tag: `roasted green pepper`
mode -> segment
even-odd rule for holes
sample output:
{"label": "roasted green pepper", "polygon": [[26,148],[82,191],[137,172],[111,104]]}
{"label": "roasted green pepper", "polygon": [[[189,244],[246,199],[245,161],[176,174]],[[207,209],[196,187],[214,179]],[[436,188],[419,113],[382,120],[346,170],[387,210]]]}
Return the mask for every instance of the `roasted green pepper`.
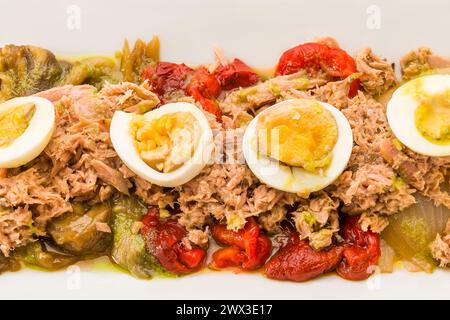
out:
{"label": "roasted green pepper", "polygon": [[109,224],[111,217],[111,207],[108,201],[104,203],[95,205],[91,208],[87,208],[83,204],[77,203],[73,204],[74,210],[59,217],[52,220],[48,226],[47,230],[50,235],[56,244],[65,251],[72,254],[80,256],[95,255],[106,253],[110,248],[112,237],[112,232],[100,231],[99,224]]}
{"label": "roasted green pepper", "polygon": [[76,257],[55,252],[48,251],[43,243],[39,241],[28,244],[29,245],[19,248],[14,251],[14,257],[18,260],[30,265],[36,266],[47,270],[52,271],[64,268],[78,261]]}
{"label": "roasted green pepper", "polygon": [[121,196],[113,199],[113,212],[112,227],[114,238],[111,256],[114,261],[123,268],[127,270],[133,275],[139,278],[149,278],[155,273],[169,275],[162,268],[154,257],[147,252],[144,240],[137,227],[147,208],[134,197]]}

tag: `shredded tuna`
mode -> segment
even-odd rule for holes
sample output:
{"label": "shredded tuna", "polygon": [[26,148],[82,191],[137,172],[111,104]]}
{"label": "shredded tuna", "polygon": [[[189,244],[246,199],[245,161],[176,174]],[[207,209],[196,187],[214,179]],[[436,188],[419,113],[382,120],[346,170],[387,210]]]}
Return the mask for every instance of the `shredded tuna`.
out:
{"label": "shredded tuna", "polygon": [[226,222],[230,229],[239,229],[244,226],[246,218],[252,216],[258,216],[259,214],[269,212],[274,209],[276,205],[293,204],[295,200],[296,196],[292,194],[288,194],[268,187],[259,183],[257,179],[245,165],[235,164],[215,164],[204,169],[202,173],[191,181],[180,187],[176,188],[179,194],[178,201],[182,214],[179,220],[180,223],[189,229],[202,227],[211,218]]}
{"label": "shredded tuna", "polygon": [[270,211],[263,213],[259,215],[259,221],[261,225],[268,233],[273,234],[280,232],[280,225],[282,221],[286,218],[286,215],[288,211],[286,207],[282,205],[275,205]]}
{"label": "shredded tuna", "polygon": [[308,239],[311,246],[317,250],[330,246],[332,244],[333,236],[339,229],[338,214],[337,209],[339,205],[339,200],[333,199],[325,192],[319,192],[308,200],[303,200],[294,214],[294,220],[296,228],[300,235],[301,239]]}
{"label": "shredded tuna", "polygon": [[145,202],[150,205],[155,205],[161,208],[170,207],[174,204],[174,196],[169,192],[167,192],[161,187],[153,185],[149,188],[148,186],[148,182],[140,178],[137,177],[132,179],[136,187],[136,195],[142,199]]}
{"label": "shredded tuna", "polygon": [[118,84],[111,84],[107,83],[100,92],[103,100],[107,100],[109,104],[116,105],[121,109],[127,112],[139,113],[143,113],[155,108],[160,102],[160,101],[157,95],[149,90],[148,82],[147,81],[140,85],[132,84],[134,83],[125,82]]}
{"label": "shredded tuna", "polygon": [[357,70],[362,74],[360,78],[364,90],[371,95],[377,96],[382,94],[397,84],[394,70],[392,65],[383,59],[374,54],[370,48],[364,48],[357,53],[355,61],[356,59]]}
{"label": "shredded tuna", "polygon": [[415,202],[413,194],[415,190],[406,185],[395,185],[396,174],[392,167],[384,160],[380,152],[381,143],[387,138],[391,136],[384,111],[384,106],[361,92],[357,96],[350,100],[348,108],[342,110],[352,128],[355,143],[347,169],[334,183],[330,190],[333,195],[341,200],[343,204],[342,210],[350,214],[360,214],[364,213],[377,214],[392,214],[397,213]]}
{"label": "shredded tuna", "polygon": [[29,206],[30,209],[35,209],[37,215],[35,219],[39,226],[36,227],[44,226],[49,219],[71,210],[71,205],[66,202],[63,196],[55,190],[45,175],[40,173],[34,168],[31,168],[16,175],[12,175],[7,178],[0,180],[0,205],[11,210],[14,208],[22,206]]}
{"label": "shredded tuna", "polygon": [[408,80],[416,77],[422,74],[431,70],[446,69],[450,68],[450,57],[446,57],[434,54],[429,48],[425,47],[421,47],[417,49],[410,52],[401,58],[400,62],[401,66],[402,75],[404,80]]}
{"label": "shredded tuna", "polygon": [[410,52],[401,58],[400,62],[401,68],[402,76],[404,80],[408,80],[418,76],[424,72],[429,71],[430,67],[428,63],[428,58],[432,53],[430,49],[426,47],[422,47]]}
{"label": "shredded tuna", "polygon": [[427,57],[428,66],[429,65],[431,69],[445,69],[450,68],[450,57],[446,57],[438,55],[432,54]]}
{"label": "shredded tuna", "polygon": [[408,149],[397,142],[397,146],[395,140],[387,139],[382,142],[381,147],[381,153],[383,157],[398,173],[405,181],[428,197],[433,200],[436,205],[444,205],[450,209],[450,194],[444,191],[442,185],[446,182],[446,178],[450,164],[450,157],[431,157],[420,155]]}
{"label": "shredded tuna", "polygon": [[389,224],[389,222],[386,216],[378,215],[377,214],[363,213],[360,218],[359,222],[363,231],[367,231],[370,230],[377,233],[381,233]]}
{"label": "shredded tuna", "polygon": [[132,181],[135,187],[135,194],[142,200],[149,205],[157,206],[160,208],[164,208],[168,206],[173,207],[175,198],[173,193],[165,191],[162,187],[154,185],[136,175],[123,164],[119,169],[119,170],[124,176]]}
{"label": "shredded tuna", "polygon": [[199,246],[206,249],[209,243],[208,229],[207,226],[205,230],[193,229],[189,230],[187,238],[189,240],[188,242],[188,246],[189,248],[191,243],[195,245]]}
{"label": "shredded tuna", "polygon": [[335,81],[329,82],[322,86],[318,87],[312,91],[313,98],[317,99],[317,100],[329,103],[339,109],[343,109],[347,107],[349,102],[348,94],[351,82],[355,79],[353,77],[349,77],[345,79],[340,81]]}
{"label": "shredded tuna", "polygon": [[123,177],[123,175],[116,169],[114,169],[103,162],[96,159],[90,160],[90,164],[96,171],[98,177],[108,184],[114,187],[122,193],[127,194],[129,193],[128,190],[131,186],[131,183]]}
{"label": "shredded tuna", "polygon": [[56,129],[50,142],[42,154],[25,167],[3,171],[0,180],[0,206],[5,213],[0,216],[0,247],[4,255],[8,255],[9,250],[26,244],[34,240],[36,235],[44,234],[48,221],[72,210],[71,201],[86,201],[92,204],[108,200],[115,191],[127,193],[132,184],[117,168],[122,164],[111,144],[108,130],[105,120],[109,120],[115,110],[131,107],[144,101],[152,100],[157,104],[156,96],[145,88],[126,83],[117,86],[107,85],[99,94],[92,86],[66,86],[52,89],[36,94],[52,101],[56,108]]}
{"label": "shredded tuna", "polygon": [[33,230],[32,212],[26,207],[19,207],[16,209],[2,209],[0,216],[0,250],[7,258],[9,255],[10,249],[24,244],[32,240],[35,235],[39,235]]}
{"label": "shredded tuna", "polygon": [[446,229],[442,235],[440,234],[437,235],[435,240],[431,243],[431,249],[433,257],[438,261],[441,267],[445,267],[450,265],[450,218],[447,222]]}

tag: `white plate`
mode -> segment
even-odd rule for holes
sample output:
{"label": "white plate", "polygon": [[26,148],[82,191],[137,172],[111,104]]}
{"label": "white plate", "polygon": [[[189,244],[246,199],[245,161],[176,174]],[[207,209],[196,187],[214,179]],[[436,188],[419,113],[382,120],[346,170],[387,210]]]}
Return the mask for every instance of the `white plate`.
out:
{"label": "white plate", "polygon": [[[124,37],[150,39],[153,34],[160,35],[164,60],[194,64],[212,61],[212,46],[221,46],[227,55],[236,56],[257,67],[273,66],[283,50],[318,36],[329,35],[335,36],[350,53],[366,45],[396,62],[402,54],[421,45],[427,45],[440,54],[450,55],[450,46],[448,40],[450,2],[446,0],[397,0],[343,0],[339,1],[235,0],[158,0],[154,1],[134,0],[113,1],[107,0],[67,0],[51,1],[29,0],[0,0],[0,46],[9,43],[38,45],[62,54],[112,53],[120,48]],[[447,298],[450,291],[450,273],[436,272],[431,275],[398,271],[393,274],[375,276],[364,282],[344,281],[332,275],[301,284],[271,281],[257,275],[218,273],[208,272],[173,280],[169,279],[142,281],[120,273],[79,269],[73,267],[66,271],[50,273],[27,270],[16,273],[8,273],[0,276],[0,298],[107,298],[190,299],[200,298],[209,299],[245,298],[254,299],[376,298]]]}

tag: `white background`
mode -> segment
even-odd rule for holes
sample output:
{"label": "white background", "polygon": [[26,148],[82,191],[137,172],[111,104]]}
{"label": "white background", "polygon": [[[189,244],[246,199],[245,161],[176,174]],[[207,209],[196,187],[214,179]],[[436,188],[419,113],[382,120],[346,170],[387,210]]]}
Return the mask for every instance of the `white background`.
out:
{"label": "white background", "polygon": [[[160,35],[162,47],[162,59],[193,64],[212,61],[212,47],[219,46],[230,56],[237,56],[256,67],[269,67],[274,65],[283,50],[318,36],[331,35],[337,38],[343,47],[352,52],[368,44],[377,52],[395,61],[404,53],[421,45],[429,45],[437,54],[450,55],[448,35],[450,28],[450,1],[444,0],[415,1],[411,0],[384,1],[380,0],[311,1],[263,0],[196,0],[154,1],[132,0],[115,1],[107,0],[39,0],[0,0],[0,43],[31,44],[45,47],[59,54],[111,54],[120,48],[125,37],[149,39],[154,35]],[[84,269],[52,273],[25,271],[0,275],[0,298],[157,298],[166,299],[204,298],[208,299],[245,298],[253,299],[376,298],[448,298],[450,290],[450,275],[440,271],[432,275],[407,273],[402,271],[389,275],[377,276],[363,282],[344,281],[334,276],[329,276],[303,284],[269,281],[258,275],[237,275],[208,272],[175,280],[159,279],[151,281],[141,281],[124,274]],[[71,30],[67,26],[67,9],[69,5],[77,5],[81,11],[80,29]],[[381,13],[380,29],[367,28],[367,10],[372,4],[378,7]]]}
{"label": "white background", "polygon": [[[124,38],[134,39],[138,37],[149,40],[153,34],[161,37],[163,59],[194,64],[212,61],[212,46],[219,46],[231,55],[236,55],[257,67],[268,67],[274,65],[283,50],[318,36],[331,35],[337,38],[345,48],[352,52],[359,48],[368,45],[389,58],[397,58],[408,50],[426,44],[442,54],[450,55],[450,46],[448,41],[450,0],[315,0],[299,1],[291,0],[128,0],[0,0],[0,44],[11,43],[22,43],[42,46],[61,54],[112,53],[121,48]],[[79,6],[81,10],[81,24],[79,30],[68,30],[66,9],[72,4]],[[373,4],[381,9],[381,29],[367,29],[368,15],[366,11]]]}

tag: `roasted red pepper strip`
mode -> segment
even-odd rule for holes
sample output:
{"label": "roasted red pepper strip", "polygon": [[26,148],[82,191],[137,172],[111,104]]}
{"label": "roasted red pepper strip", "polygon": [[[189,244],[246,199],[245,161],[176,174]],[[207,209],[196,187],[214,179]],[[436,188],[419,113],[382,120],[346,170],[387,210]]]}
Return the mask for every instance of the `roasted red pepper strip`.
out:
{"label": "roasted red pepper strip", "polygon": [[186,93],[192,97],[201,104],[203,109],[208,112],[214,114],[219,121],[221,121],[222,113],[215,99],[221,92],[221,88],[219,83],[215,76],[210,73],[203,67],[199,67],[195,72],[190,83],[186,89]]}
{"label": "roasted red pepper strip", "polygon": [[361,87],[361,84],[360,79],[354,79],[350,84],[349,88],[348,97],[351,98],[355,97],[357,95],[358,91]]}
{"label": "roasted red pepper strip", "polygon": [[264,274],[270,278],[280,280],[287,280],[299,282],[308,280],[333,270],[338,265],[342,258],[343,247],[337,246],[333,246],[326,250],[316,251],[311,248],[307,240],[300,240],[299,233],[295,232],[291,234],[287,244],[279,249],[271,259],[264,265]]}
{"label": "roasted red pepper strip", "polygon": [[239,59],[235,58],[232,62],[226,65],[222,65],[217,68],[214,73],[220,84],[223,89],[228,90],[240,87],[247,87],[253,85],[261,80],[258,74],[257,74],[247,65]]}
{"label": "roasted red pepper strip", "polygon": [[[329,47],[323,44],[315,43],[305,43],[292,48],[283,53],[278,63],[275,75],[287,75],[297,72],[301,70],[305,70],[309,73],[314,74],[321,70],[331,77],[342,79],[346,78],[357,71],[354,59],[343,50],[339,48]],[[355,96],[360,86],[360,81],[357,79],[351,83],[348,95],[350,97]]]}
{"label": "roasted red pepper strip", "polygon": [[216,269],[222,269],[226,268],[231,267],[241,266],[247,259],[244,251],[243,251],[238,247],[233,246],[229,247],[223,248],[214,252],[212,256],[212,261],[209,268]]}
{"label": "roasted red pepper strip", "polygon": [[190,77],[195,71],[184,64],[179,64],[167,62],[159,62],[154,65],[149,66],[144,69],[142,76],[142,80],[148,80],[153,92],[155,92],[164,102],[164,96],[179,90],[185,91]]}
{"label": "roasted red pepper strip", "polygon": [[219,269],[227,267],[237,267],[243,270],[255,270],[262,266],[269,256],[271,249],[271,242],[266,235],[262,233],[261,228],[255,218],[249,218],[243,229],[236,231],[228,230],[224,224],[215,224],[211,229],[212,236],[220,245],[228,245],[229,247],[217,250],[213,255],[213,260],[209,267],[215,269]]}
{"label": "roasted red pepper strip", "polygon": [[370,267],[376,265],[381,254],[380,245],[380,235],[370,231],[364,232],[360,227],[359,222],[359,216],[347,216],[341,226],[341,235],[346,243],[344,246],[343,257],[342,261],[337,269],[337,273],[342,277],[349,280],[363,280],[368,278],[375,270]]}
{"label": "roasted red pepper strip", "polygon": [[[187,88],[187,93],[195,98],[194,94],[199,94],[203,97],[213,99],[219,95],[221,91],[220,83],[213,74],[209,73],[207,69],[203,67],[199,67],[201,68],[196,69],[194,74],[188,87]],[[192,91],[195,87],[196,91]]]}
{"label": "roasted red pepper strip", "polygon": [[244,63],[240,59],[235,59],[232,63],[218,68],[213,75],[205,67],[199,67],[195,71],[183,64],[179,64],[166,62],[159,62],[152,66],[145,68],[142,75],[142,80],[148,80],[153,92],[157,93],[164,104],[166,101],[166,96],[172,94],[177,91],[181,91],[190,96],[201,105],[204,110],[215,115],[220,123],[222,119],[222,113],[216,100],[222,89],[228,90],[233,88],[250,86],[260,80],[259,76],[255,73]]}
{"label": "roasted red pepper strip", "polygon": [[172,219],[161,221],[159,215],[159,209],[150,206],[147,213],[142,220],[143,225],[141,231],[146,243],[147,250],[155,257],[166,270],[179,275],[191,273],[199,270],[202,266],[206,256],[206,250],[197,247],[189,248],[185,247],[181,241],[186,236],[186,230]]}

